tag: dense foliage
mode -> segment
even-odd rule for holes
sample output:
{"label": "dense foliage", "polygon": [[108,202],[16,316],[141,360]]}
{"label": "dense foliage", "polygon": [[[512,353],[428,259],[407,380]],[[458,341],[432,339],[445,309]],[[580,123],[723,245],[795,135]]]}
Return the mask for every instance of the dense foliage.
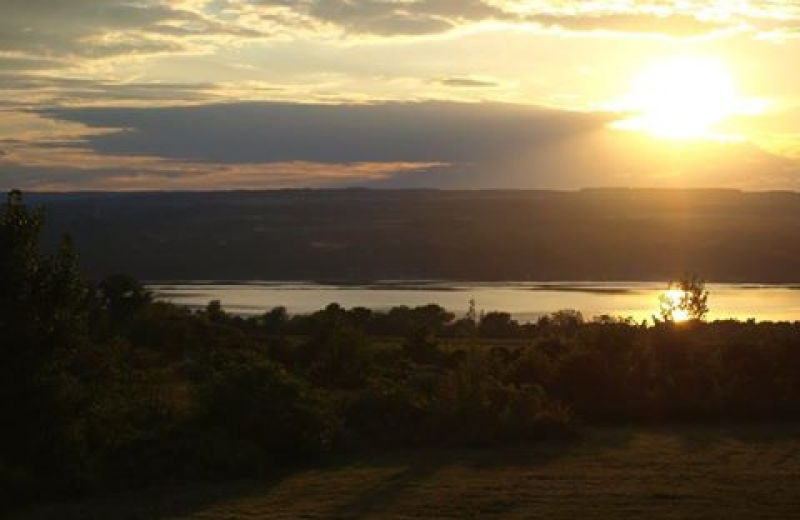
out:
{"label": "dense foliage", "polygon": [[0,210],[0,411],[4,420],[0,442],[0,497],[4,504],[58,493],[71,494],[178,479],[255,476],[316,458],[325,453],[397,446],[438,446],[516,442],[571,435],[579,422],[735,419],[797,419],[800,415],[800,323],[666,321],[649,326],[607,316],[586,322],[578,312],[563,311],[531,323],[519,324],[504,312],[458,317],[435,305],[378,312],[360,308],[346,310],[334,304],[308,316],[291,316],[281,307],[251,319],[228,315],[216,301],[198,313],[154,300],[136,280],[117,274],[92,285],[82,277],[68,239],[51,255],[41,251],[38,243],[45,216],[27,207],[16,192]]}

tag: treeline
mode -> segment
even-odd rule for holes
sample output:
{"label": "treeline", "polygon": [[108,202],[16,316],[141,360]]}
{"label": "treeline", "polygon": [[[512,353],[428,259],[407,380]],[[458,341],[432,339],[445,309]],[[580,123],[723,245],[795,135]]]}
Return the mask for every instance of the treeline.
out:
{"label": "treeline", "polygon": [[378,312],[332,305],[307,316],[290,316],[280,307],[252,319],[229,315],[215,301],[199,313],[154,300],[135,279],[116,275],[92,284],[83,277],[68,239],[51,255],[38,247],[45,215],[26,206],[16,192],[0,210],[0,415],[0,502],[4,504],[190,479],[260,476],[282,467],[312,462],[329,453],[408,446],[421,447],[491,444],[573,436],[584,422],[785,419],[800,419],[800,323],[728,322],[644,325],[608,316],[586,322],[578,312],[565,311],[522,325],[503,312],[457,317],[435,305]]}
{"label": "treeline", "polygon": [[[488,338],[529,338],[534,336],[538,325],[531,323],[520,323],[512,319],[511,314],[504,312],[483,313],[479,316],[471,300],[470,309],[464,317],[457,318],[454,314],[435,304],[415,307],[400,306],[391,308],[387,311],[376,311],[362,307],[357,307],[347,310],[335,303],[329,305],[324,309],[311,314],[290,316],[284,307],[276,307],[257,318],[257,322],[267,333],[275,335],[300,335],[313,334],[326,326],[335,317],[335,321],[360,330],[364,333],[373,336],[383,336],[404,337],[421,331],[445,338],[465,338],[477,336]],[[559,319],[583,319],[576,315],[570,317],[571,310],[556,314]],[[219,302],[210,302],[209,310],[218,308]]]}

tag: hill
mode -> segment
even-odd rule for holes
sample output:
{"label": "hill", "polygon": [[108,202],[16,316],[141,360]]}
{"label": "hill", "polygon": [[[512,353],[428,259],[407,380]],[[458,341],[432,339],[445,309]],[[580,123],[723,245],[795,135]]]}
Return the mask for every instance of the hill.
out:
{"label": "hill", "polygon": [[551,280],[661,280],[673,278],[688,269],[712,281],[751,282],[800,282],[800,194],[785,192],[751,193],[721,190],[663,190],[501,191],[369,190],[355,189],[221,192],[33,194],[28,200],[48,206],[50,239],[67,230],[75,235],[85,268],[95,277],[122,271],[147,280],[186,279],[244,279],[358,281],[384,279]]}

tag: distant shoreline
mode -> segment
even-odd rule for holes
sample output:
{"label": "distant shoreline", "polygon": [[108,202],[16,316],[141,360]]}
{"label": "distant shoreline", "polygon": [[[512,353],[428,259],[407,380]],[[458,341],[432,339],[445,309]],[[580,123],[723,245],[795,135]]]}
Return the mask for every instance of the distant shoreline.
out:
{"label": "distant shoreline", "polygon": [[[377,280],[373,281],[279,280],[226,280],[147,280],[143,282],[147,287],[158,286],[167,290],[169,286],[254,286],[272,288],[318,289],[322,287],[329,287],[334,289],[420,291],[463,291],[478,287],[495,288],[504,288],[537,291],[584,292],[607,294],[623,294],[641,290],[656,290],[666,286],[669,281],[560,281],[556,282],[540,281],[485,281],[439,280]],[[800,284],[792,283],[712,282],[708,282],[709,288],[733,288],[742,290],[755,289],[777,289],[800,290]]]}
{"label": "distant shoreline", "polygon": [[472,282],[549,284],[653,282],[664,283],[689,271],[711,283],[800,284],[800,193],[752,192],[712,189],[588,189],[577,191],[533,190],[340,190],[163,192],[32,195],[29,200],[46,208],[48,227],[45,244],[54,248],[63,232],[77,237],[75,245],[92,279],[123,272],[142,280],[286,281],[304,280],[339,286],[369,286],[390,281],[405,285],[455,284]]}

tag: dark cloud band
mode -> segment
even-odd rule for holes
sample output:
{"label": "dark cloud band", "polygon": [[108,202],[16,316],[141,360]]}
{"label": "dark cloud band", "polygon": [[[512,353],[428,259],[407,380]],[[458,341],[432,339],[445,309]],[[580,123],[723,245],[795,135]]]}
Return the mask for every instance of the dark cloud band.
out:
{"label": "dark cloud band", "polygon": [[318,105],[283,103],[242,103],[149,109],[145,108],[110,108],[54,109],[39,112],[49,118],[77,122],[96,128],[119,128],[117,132],[89,137],[89,144],[97,153],[149,155],[174,159],[238,163],[304,160],[335,163],[365,161],[426,161],[457,162],[480,161],[508,155],[535,144],[602,128],[612,118],[608,115],[551,110],[523,106],[485,103],[477,104],[439,102],[399,103],[358,105]]}

